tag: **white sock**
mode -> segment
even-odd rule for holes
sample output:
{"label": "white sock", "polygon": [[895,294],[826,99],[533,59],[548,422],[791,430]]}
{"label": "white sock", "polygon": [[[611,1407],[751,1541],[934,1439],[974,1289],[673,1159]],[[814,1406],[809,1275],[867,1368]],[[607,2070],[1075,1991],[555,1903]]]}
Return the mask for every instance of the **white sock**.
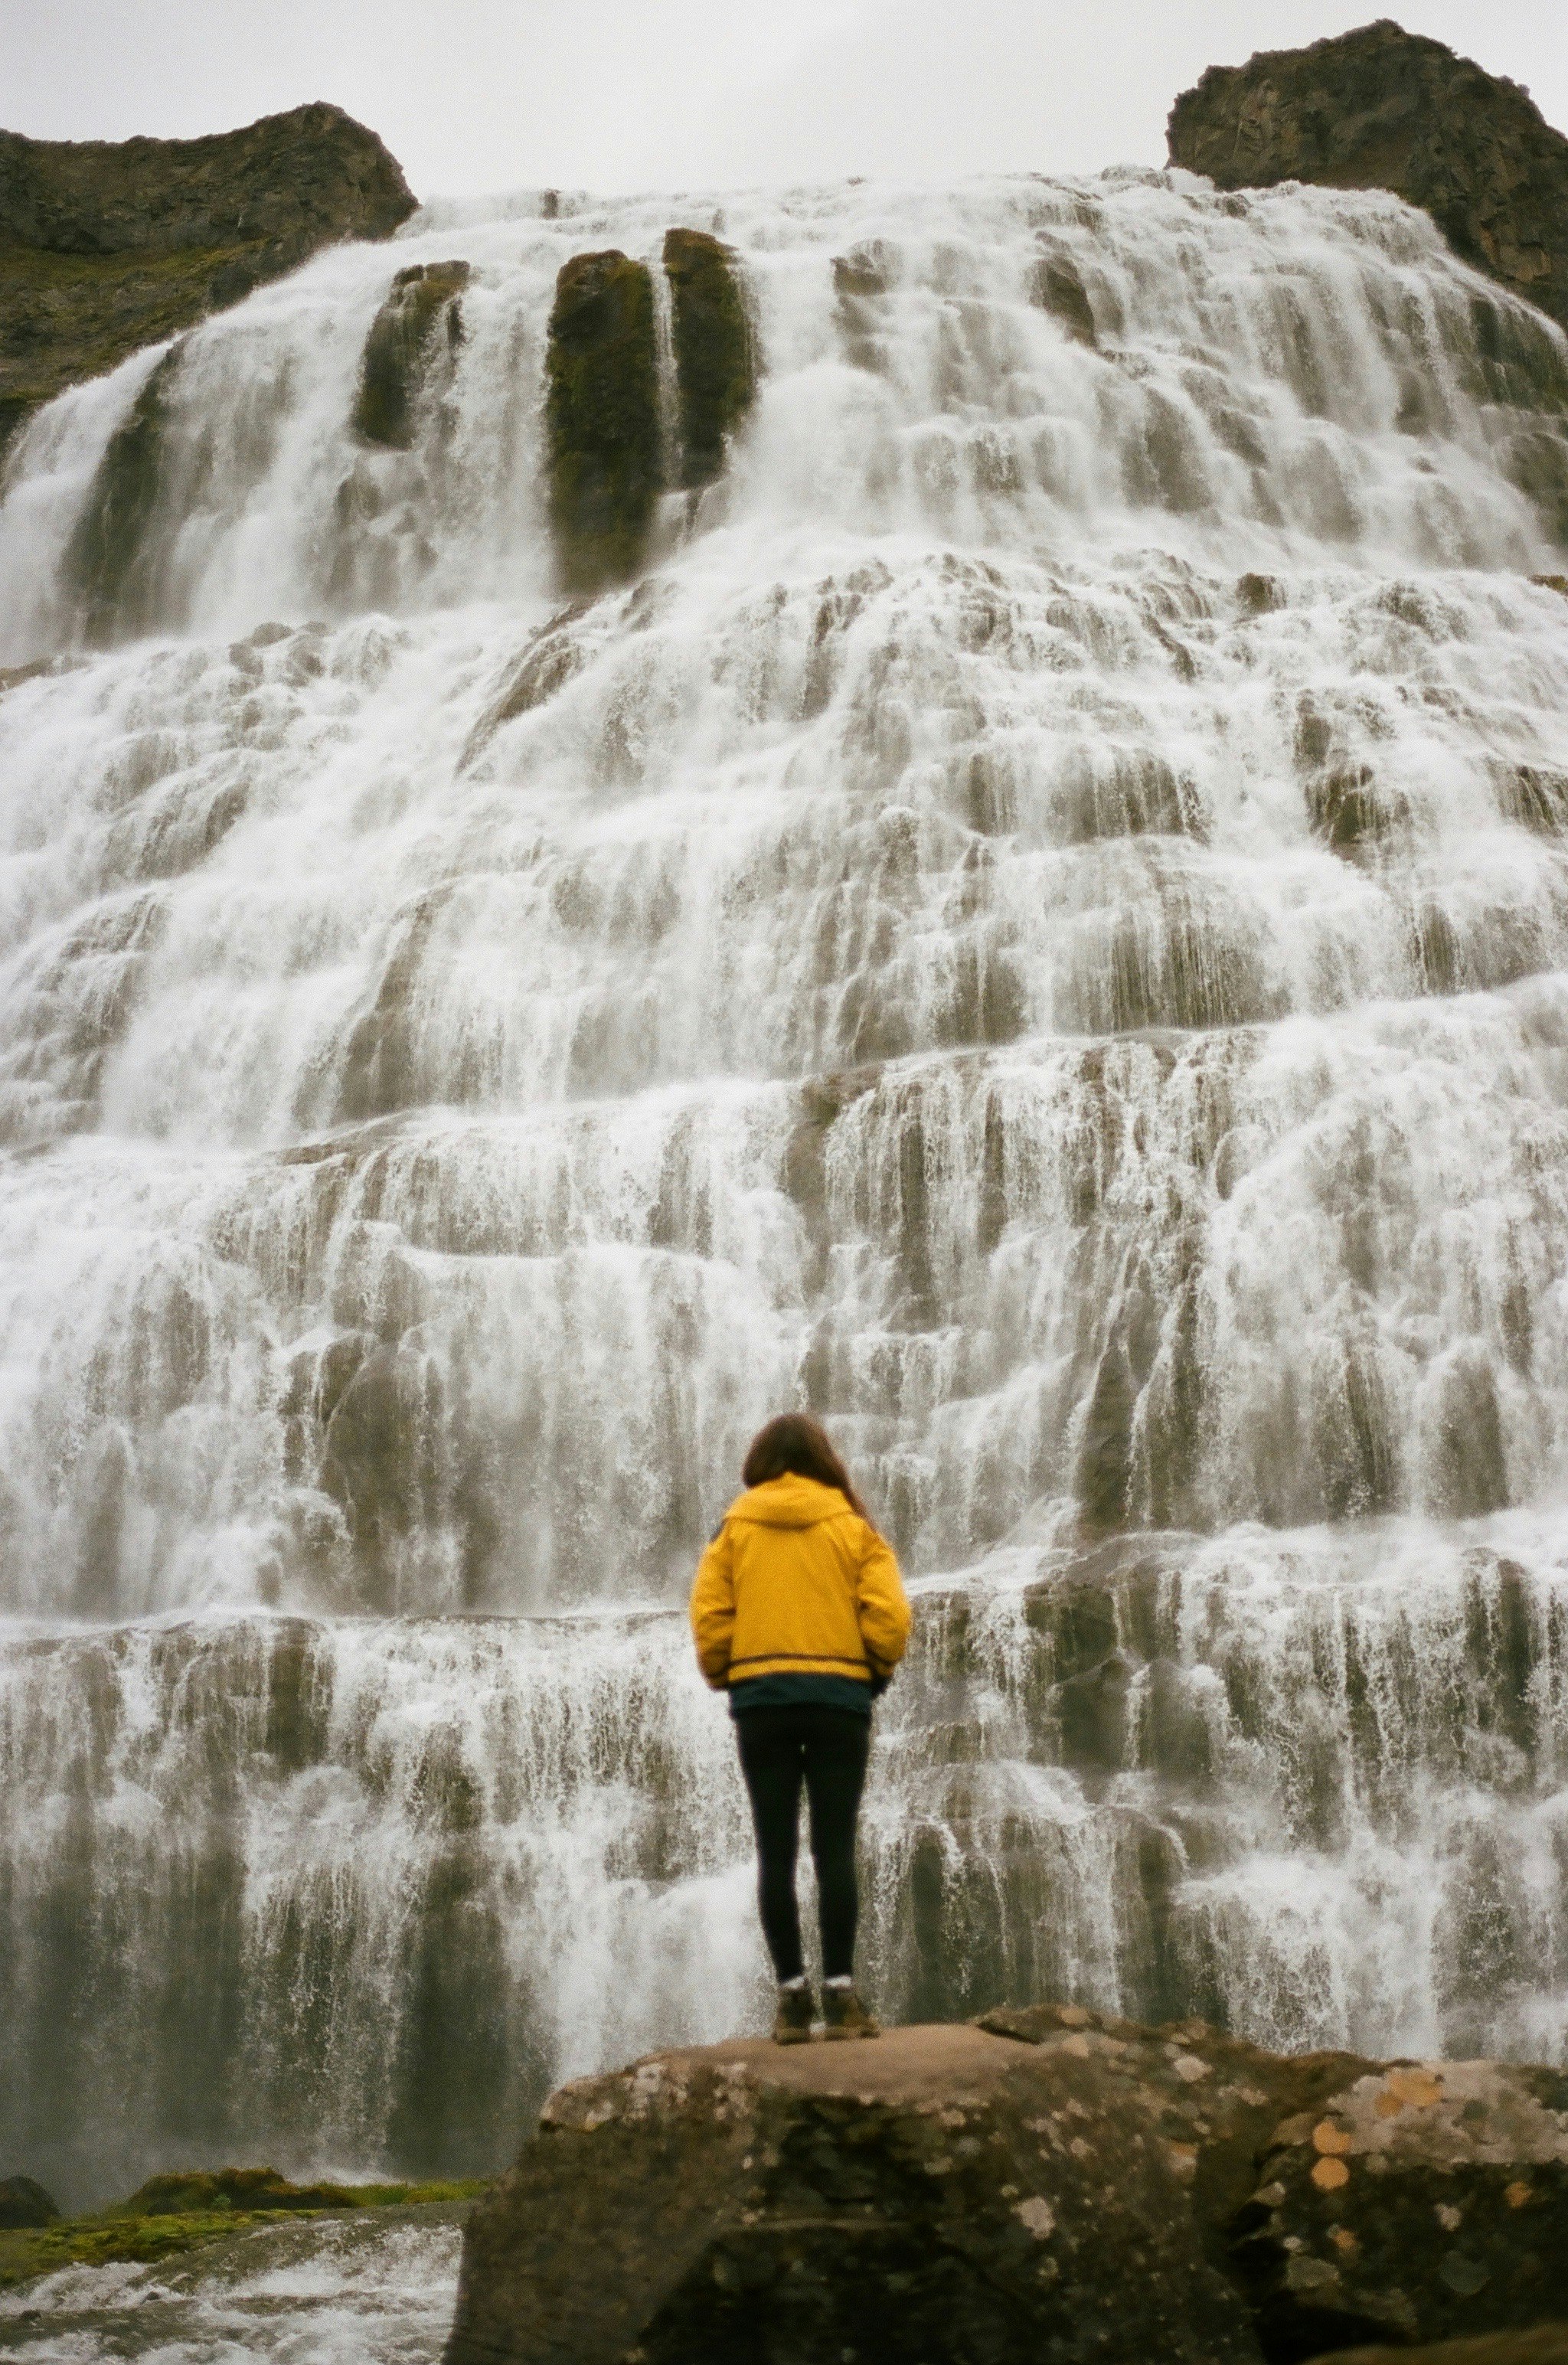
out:
{"label": "white sock", "polygon": [[803,1973],[789,1980],[779,1982],[779,1993],[797,1992],[805,1990],[809,1987],[809,1979],[807,1975]]}
{"label": "white sock", "polygon": [[850,1990],[853,1986],[853,1978],[851,1975],[840,1975],[823,1979],[824,1988],[835,1990]]}

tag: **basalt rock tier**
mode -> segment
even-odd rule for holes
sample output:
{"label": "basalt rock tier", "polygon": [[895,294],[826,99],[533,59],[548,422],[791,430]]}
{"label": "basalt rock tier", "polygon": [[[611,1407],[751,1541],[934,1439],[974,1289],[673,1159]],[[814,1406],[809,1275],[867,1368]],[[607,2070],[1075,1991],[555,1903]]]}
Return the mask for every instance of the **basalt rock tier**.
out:
{"label": "basalt rock tier", "polygon": [[49,142],[0,132],[0,443],[30,409],[71,385],[110,369],[138,348],[173,334],[296,266],[325,243],[388,236],[416,207],[401,170],[377,136],[333,106],[317,103],[260,120],[240,130],[188,140]]}
{"label": "basalt rock tier", "polygon": [[449,2365],[528,2365],[544,2359],[834,2365],[846,2359],[941,2365],[1147,2356],[1203,2365],[1285,2365],[1360,2341],[1400,2345],[1525,2327],[1568,2311],[1568,2078],[1490,2063],[1380,2064],[1342,2053],[1276,2056],[1191,2022],[1152,2030],[1070,2006],[995,2012],[976,2024],[900,2028],[875,2045],[782,2049],[752,2040],[670,2054],[561,2090],[517,2163],[470,2221]]}
{"label": "basalt rock tier", "polygon": [[1436,40],[1410,34],[1384,19],[1301,50],[1256,53],[1242,68],[1212,67],[1171,108],[1168,133],[1170,160],[1230,189],[1299,180],[1345,189],[1387,188],[1429,213],[1459,255],[1568,324],[1568,139],[1546,123],[1522,86],[1490,73]]}

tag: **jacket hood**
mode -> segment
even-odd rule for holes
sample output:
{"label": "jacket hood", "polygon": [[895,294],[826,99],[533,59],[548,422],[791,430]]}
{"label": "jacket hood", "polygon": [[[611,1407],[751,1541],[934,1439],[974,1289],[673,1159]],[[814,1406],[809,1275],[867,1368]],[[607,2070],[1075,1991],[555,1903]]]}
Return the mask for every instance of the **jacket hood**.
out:
{"label": "jacket hood", "polygon": [[790,1472],[747,1490],[732,1504],[726,1518],[768,1527],[801,1529],[849,1514],[852,1508],[839,1490]]}

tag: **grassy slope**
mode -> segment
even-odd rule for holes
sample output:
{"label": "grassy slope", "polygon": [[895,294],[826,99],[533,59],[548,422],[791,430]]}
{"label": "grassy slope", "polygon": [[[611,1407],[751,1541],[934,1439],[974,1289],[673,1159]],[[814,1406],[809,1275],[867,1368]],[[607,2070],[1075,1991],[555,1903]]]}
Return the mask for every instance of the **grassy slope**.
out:
{"label": "grassy slope", "polygon": [[[343,2214],[343,2209],[321,2210],[275,2209],[246,2211],[230,2208],[192,2214],[122,2215],[113,2211],[59,2221],[44,2229],[0,2232],[0,2289],[70,2265],[102,2265],[113,2262],[152,2263],[177,2253],[189,2251],[253,2227]],[[486,2189],[487,2179],[420,2184],[375,2184],[353,2187],[353,2208],[409,2204],[453,2204],[473,2199]]]}

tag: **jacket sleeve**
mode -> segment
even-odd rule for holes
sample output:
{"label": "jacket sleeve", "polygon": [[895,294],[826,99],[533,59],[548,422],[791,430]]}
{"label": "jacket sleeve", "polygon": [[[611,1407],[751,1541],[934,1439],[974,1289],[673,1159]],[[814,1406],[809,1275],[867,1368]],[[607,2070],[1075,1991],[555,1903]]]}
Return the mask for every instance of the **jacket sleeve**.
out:
{"label": "jacket sleeve", "polygon": [[876,1676],[886,1677],[903,1654],[913,1622],[894,1552],[881,1536],[868,1525],[864,1532],[864,1545],[857,1586],[857,1615],[862,1640]]}
{"label": "jacket sleeve", "polygon": [[700,1668],[711,1688],[725,1689],[731,1657],[735,1612],[732,1542],[727,1524],[722,1527],[703,1553],[697,1571],[689,1604],[689,1617]]}

